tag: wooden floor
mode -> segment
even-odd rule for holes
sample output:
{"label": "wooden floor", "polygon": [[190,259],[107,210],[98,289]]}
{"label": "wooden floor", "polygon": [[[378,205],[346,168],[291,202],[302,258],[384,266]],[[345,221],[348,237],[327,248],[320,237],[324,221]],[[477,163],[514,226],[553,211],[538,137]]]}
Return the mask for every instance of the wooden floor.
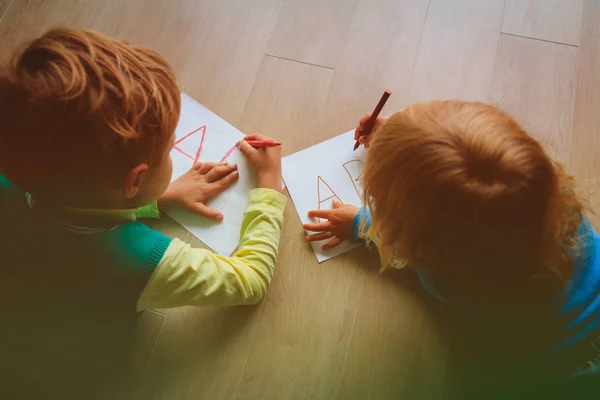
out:
{"label": "wooden floor", "polygon": [[[511,112],[575,173],[592,207],[598,203],[600,144],[600,0],[87,0],[0,0],[0,55],[3,60],[14,46],[56,24],[86,27],[158,50],[172,63],[184,91],[247,134],[260,132],[283,141],[285,156],[353,128],[360,116],[369,111],[385,88],[394,92],[383,113],[395,112],[411,102],[445,98],[480,100],[496,104]],[[290,201],[275,279],[265,301],[256,307],[228,309],[185,308],[144,312],[128,370],[119,382],[107,382],[105,391],[94,395],[108,399],[432,399],[450,396],[453,377],[443,340],[424,301],[406,284],[404,273],[392,271],[377,275],[377,259],[363,248],[319,265],[304,238],[299,219]],[[199,243],[171,220],[155,225],[166,232]]]}

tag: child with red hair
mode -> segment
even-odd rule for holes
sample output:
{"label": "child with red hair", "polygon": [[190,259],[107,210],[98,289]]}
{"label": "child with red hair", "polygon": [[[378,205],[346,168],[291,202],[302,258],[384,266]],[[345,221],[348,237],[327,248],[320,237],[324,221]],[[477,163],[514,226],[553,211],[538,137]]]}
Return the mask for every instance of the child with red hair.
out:
{"label": "child with red hair", "polygon": [[166,60],[153,50],[134,46],[91,31],[61,28],[49,31],[17,52],[0,78],[0,196],[3,235],[11,238],[1,241],[3,255],[17,252],[23,265],[18,269],[3,266],[2,282],[10,282],[8,274],[29,273],[40,268],[34,261],[27,262],[28,254],[44,260],[43,273],[49,273],[44,285],[59,297],[80,288],[106,290],[102,285],[93,285],[93,280],[110,279],[112,297],[120,297],[124,308],[131,311],[187,305],[206,306],[224,306],[256,303],[263,298],[270,283],[276,259],[286,199],[281,193],[281,148],[255,149],[242,140],[238,146],[256,170],[259,188],[250,192],[248,208],[242,224],[239,248],[232,257],[224,257],[164,235],[140,223],[137,218],[158,218],[158,205],[176,205],[220,222],[224,216],[204,205],[205,200],[229,187],[237,178],[236,165],[200,163],[171,184],[172,165],[170,154],[180,113],[180,90],[173,72]]}
{"label": "child with red hair", "polygon": [[181,93],[172,69],[164,58],[151,49],[134,46],[85,29],[54,29],[26,44],[0,72],[0,307],[4,322],[0,331],[0,352],[4,362],[2,392],[4,398],[115,398],[99,392],[119,385],[111,381],[125,365],[134,337],[145,337],[148,327],[137,332],[137,322],[157,319],[155,314],[147,312],[141,320],[136,311],[183,306],[227,306],[256,304],[266,295],[276,263],[286,198],[281,194],[281,148],[255,149],[243,141],[237,145],[256,172],[258,187],[250,191],[247,209],[241,226],[239,248],[228,258],[168,236],[143,224],[139,219],[160,217],[158,206],[172,204],[219,222],[224,216],[206,205],[204,201],[228,188],[237,178],[236,164],[199,163],[171,184],[172,166],[170,154],[180,113]]}

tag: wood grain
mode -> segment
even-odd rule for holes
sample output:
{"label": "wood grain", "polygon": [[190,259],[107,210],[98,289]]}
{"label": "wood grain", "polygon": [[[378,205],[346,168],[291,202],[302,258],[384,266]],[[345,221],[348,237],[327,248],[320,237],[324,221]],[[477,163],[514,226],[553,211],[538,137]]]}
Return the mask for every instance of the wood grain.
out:
{"label": "wood grain", "polygon": [[492,78],[495,55],[502,17],[504,0],[481,1],[477,0],[432,0],[430,6],[408,94],[408,101],[417,102],[439,99],[486,100]]}
{"label": "wood grain", "polygon": [[183,307],[171,309],[160,338],[156,345],[148,370],[138,392],[137,399],[175,399],[179,400],[192,399],[233,399],[237,390],[237,385],[251,347],[262,305],[250,307],[213,308]]}
{"label": "wood grain", "polygon": [[[128,41],[137,45],[150,47],[163,55],[171,64],[180,80],[185,83],[182,79],[183,67],[188,64],[198,65],[205,60],[198,47],[198,38],[203,33],[208,17],[216,0],[179,1],[175,8],[172,2],[161,0],[136,0],[124,2],[112,0],[91,19],[91,28]],[[160,27],[168,27],[168,31]]]}
{"label": "wood grain", "polygon": [[432,316],[422,299],[426,294],[420,291],[414,292],[414,272],[389,270],[380,275],[372,265],[368,271],[360,298],[356,320],[344,367],[344,372],[337,399],[394,399],[403,398],[426,399],[441,399],[444,393],[445,371],[445,351]]}
{"label": "wood grain", "polygon": [[495,66],[494,79],[490,97],[494,103],[514,115],[530,134],[539,139],[549,151],[568,164],[570,151],[570,137],[577,73],[578,48],[506,35],[501,35]]}
{"label": "wood grain", "polygon": [[507,0],[506,3],[502,28],[502,32],[533,38],[561,43],[573,45],[579,44],[583,0]]}
{"label": "wood grain", "polygon": [[13,0],[0,0],[0,21],[2,20],[5,14],[9,8]]}
{"label": "wood grain", "polygon": [[363,273],[358,265],[370,264],[368,254],[361,257],[360,252],[353,251],[319,265],[308,244],[283,238],[277,272],[267,297],[253,346],[247,362],[236,399],[335,399],[341,377],[345,358],[351,336],[363,280]]}
{"label": "wood grain", "polygon": [[188,60],[179,77],[182,83],[182,90],[235,126],[239,123],[250,92],[258,72],[281,7],[283,0],[222,0],[215,2],[201,35],[196,37],[197,45],[193,51],[195,58]]}
{"label": "wood grain", "polygon": [[335,66],[340,50],[346,39],[346,27],[352,16],[356,0],[287,0],[281,11],[267,50],[267,54],[308,63],[331,67]]}
{"label": "wood grain", "polygon": [[[196,64],[205,59],[196,48],[198,44],[198,38],[204,30],[204,25],[211,10],[214,0],[184,1],[174,8],[170,2],[163,0],[134,0],[126,2],[110,1],[105,2],[76,0],[53,2],[34,0],[18,0],[10,8],[5,22],[0,27],[0,31],[11,46],[2,49],[3,53],[11,50],[17,45],[42,33],[51,27],[63,25],[80,27],[96,30],[110,36],[129,41],[137,45],[152,47],[169,60],[178,75],[182,72],[183,66],[188,63]],[[169,26],[168,34],[156,27]]]}
{"label": "wood grain", "polygon": [[324,140],[354,128],[363,115],[372,111],[384,90],[388,89],[392,91],[392,95],[381,113],[385,115],[398,110],[405,104],[406,93],[418,48],[429,0],[381,0],[376,2],[369,0],[358,0],[350,24],[344,27],[346,40],[335,68],[335,72],[321,118],[320,127]]}
{"label": "wood grain", "polygon": [[[5,61],[14,49],[22,44],[25,40],[29,40],[42,33],[51,27],[59,25],[79,26],[84,27],[88,21],[83,5],[83,1],[77,0],[51,3],[43,0],[29,0],[23,1],[17,0],[12,3],[6,12],[0,24],[0,35],[6,45],[0,47],[0,60]],[[103,7],[100,2],[94,2],[89,5],[90,11],[96,12]]]}
{"label": "wood grain", "polygon": [[318,121],[326,98],[334,71],[329,69],[268,56],[265,56],[253,86],[239,126],[243,132],[250,134],[258,132],[281,141],[283,146],[283,156],[288,155],[325,140],[327,136],[319,129]]}
{"label": "wood grain", "polygon": [[132,399],[135,395],[166,317],[152,312],[145,312],[140,316],[120,316],[112,310],[100,312],[88,309],[83,311],[72,305],[65,307],[53,298],[46,299],[50,307],[24,311],[35,294],[26,300],[22,299],[19,303],[2,308],[4,326],[0,336],[0,347],[4,364],[0,368],[3,398],[20,399],[46,398],[53,399]]}
{"label": "wood grain", "polygon": [[105,384],[105,389],[98,394],[98,399],[115,400],[121,399],[126,400],[135,398],[157,341],[161,333],[167,316],[149,311],[144,311],[138,319],[134,344],[128,351],[128,356],[122,372],[112,382]]}
{"label": "wood grain", "polygon": [[575,100],[572,135],[571,133],[570,169],[577,179],[584,197],[587,201],[591,212],[587,214],[596,229],[600,229],[600,180],[599,176],[600,166],[600,93],[598,89],[600,85],[600,26],[598,22],[600,18],[600,1],[588,0],[584,4],[581,43],[579,59],[577,90]]}

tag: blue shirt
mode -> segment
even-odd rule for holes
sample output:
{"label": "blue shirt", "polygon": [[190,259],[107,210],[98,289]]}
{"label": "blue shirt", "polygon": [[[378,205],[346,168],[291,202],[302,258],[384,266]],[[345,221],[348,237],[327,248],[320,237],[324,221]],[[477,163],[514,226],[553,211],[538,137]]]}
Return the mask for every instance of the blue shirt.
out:
{"label": "blue shirt", "polygon": [[[553,320],[548,326],[556,332],[550,332],[553,338],[554,348],[548,349],[549,353],[566,351],[576,345],[591,341],[600,328],[600,238],[586,219],[580,228],[580,250],[575,260],[574,272],[565,289],[549,306],[552,311],[551,315]],[[441,295],[430,278],[422,272],[417,270],[422,287],[433,296],[454,310],[460,312]],[[362,240],[359,230],[361,219],[365,218],[365,226],[367,230],[371,223],[370,209],[362,208],[354,219],[351,239],[356,240]]]}

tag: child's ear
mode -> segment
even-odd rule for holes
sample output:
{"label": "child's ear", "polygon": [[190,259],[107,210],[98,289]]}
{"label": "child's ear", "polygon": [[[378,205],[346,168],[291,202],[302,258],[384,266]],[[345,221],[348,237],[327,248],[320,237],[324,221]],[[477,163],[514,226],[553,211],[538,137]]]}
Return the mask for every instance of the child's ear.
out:
{"label": "child's ear", "polygon": [[140,189],[142,183],[148,169],[148,164],[139,164],[130,170],[126,178],[124,191],[126,199],[131,199],[135,197],[138,193]]}

